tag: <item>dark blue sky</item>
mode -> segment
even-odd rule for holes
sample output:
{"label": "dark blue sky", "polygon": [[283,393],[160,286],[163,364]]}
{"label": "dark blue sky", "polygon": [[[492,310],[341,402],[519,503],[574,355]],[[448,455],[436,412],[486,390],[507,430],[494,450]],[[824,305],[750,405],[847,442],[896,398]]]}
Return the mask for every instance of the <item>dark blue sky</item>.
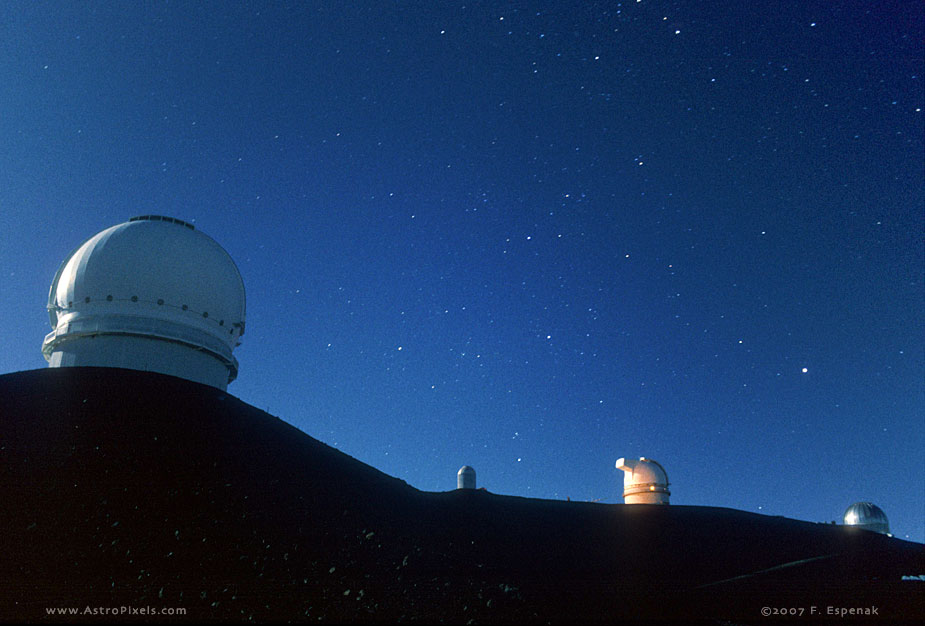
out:
{"label": "dark blue sky", "polygon": [[849,503],[869,499],[885,509],[897,536],[925,542],[925,453],[923,381],[923,12],[918,2],[643,2],[471,3],[467,2],[129,3],[5,2],[0,9],[0,372],[41,368],[47,288],[59,263],[83,238],[137,214],[159,213],[190,221],[225,247],[240,266],[248,293],[247,333],[237,353],[242,371],[228,391],[363,461],[427,491],[452,489],[459,465],[474,465],[481,485],[501,494],[621,502],[622,474],[613,467],[618,456],[657,458],[668,470],[675,504],[716,505],[813,521],[838,520]]}

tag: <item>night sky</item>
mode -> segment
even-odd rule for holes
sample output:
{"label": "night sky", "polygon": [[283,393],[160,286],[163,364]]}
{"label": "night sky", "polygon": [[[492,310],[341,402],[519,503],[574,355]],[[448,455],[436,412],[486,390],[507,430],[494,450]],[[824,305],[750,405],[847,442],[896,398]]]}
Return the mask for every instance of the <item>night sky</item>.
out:
{"label": "night sky", "polygon": [[236,354],[242,367],[229,392],[362,461],[423,490],[453,490],[460,465],[475,466],[479,484],[498,494],[621,503],[623,474],[613,466],[617,457],[654,457],[669,471],[673,504],[711,505],[819,522],[838,520],[852,501],[871,500],[886,510],[895,536],[925,542],[925,423],[923,315],[924,13],[920,2],[857,1],[715,2],[380,2],[3,2],[0,17],[0,373],[41,368],[48,287],[61,260],[88,236],[137,214],[165,214],[191,222],[226,248],[242,272],[248,295],[247,331]]}

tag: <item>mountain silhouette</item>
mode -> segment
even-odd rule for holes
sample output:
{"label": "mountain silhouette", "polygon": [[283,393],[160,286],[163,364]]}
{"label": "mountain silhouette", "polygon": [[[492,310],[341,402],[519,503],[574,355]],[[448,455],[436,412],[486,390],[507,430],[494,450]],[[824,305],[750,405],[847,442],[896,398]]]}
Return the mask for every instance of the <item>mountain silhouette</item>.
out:
{"label": "mountain silhouette", "polygon": [[[0,590],[0,619],[7,621],[119,621],[89,608],[183,607],[185,615],[159,616],[160,621],[260,621],[508,623],[609,623],[640,618],[766,624],[761,608],[812,607],[824,618],[828,607],[875,607],[882,620],[925,618],[925,583],[904,577],[925,574],[925,546],[861,530],[713,507],[606,504],[556,501],[497,495],[483,490],[422,492],[316,440],[296,428],[213,387],[151,372],[89,367],[34,370],[0,376]],[[75,615],[50,614],[55,608],[79,610]],[[129,612],[118,619],[138,622]]]}

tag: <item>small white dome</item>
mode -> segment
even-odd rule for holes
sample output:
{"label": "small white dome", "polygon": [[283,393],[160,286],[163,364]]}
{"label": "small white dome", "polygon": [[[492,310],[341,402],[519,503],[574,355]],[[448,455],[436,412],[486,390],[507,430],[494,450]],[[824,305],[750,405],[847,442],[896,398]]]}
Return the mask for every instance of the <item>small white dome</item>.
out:
{"label": "small white dome", "polygon": [[642,503],[663,504],[668,504],[670,493],[668,489],[669,483],[666,470],[656,461],[641,456],[638,460],[623,458],[617,459],[616,468],[624,471],[624,490],[623,495],[625,503],[630,504]]}
{"label": "small white dome", "polygon": [[844,524],[848,526],[852,526],[885,534],[889,534],[889,524],[888,519],[884,511],[874,504],[869,502],[857,502],[848,507],[843,518]]}
{"label": "small white dome", "polygon": [[[87,240],[64,260],[54,278],[49,294],[48,309],[52,332],[44,338],[43,353],[51,366],[103,365],[164,372],[223,388],[237,376],[238,364],[232,354],[245,328],[245,294],[242,278],[232,259],[215,241],[181,220],[160,216],[142,216],[106,229]],[[198,367],[196,360],[212,373],[190,374],[190,368]],[[178,359],[194,362],[173,363]],[[188,354],[190,348],[199,355]]]}
{"label": "small white dome", "polygon": [[459,468],[457,475],[457,489],[476,489],[476,474],[475,469],[467,465]]}

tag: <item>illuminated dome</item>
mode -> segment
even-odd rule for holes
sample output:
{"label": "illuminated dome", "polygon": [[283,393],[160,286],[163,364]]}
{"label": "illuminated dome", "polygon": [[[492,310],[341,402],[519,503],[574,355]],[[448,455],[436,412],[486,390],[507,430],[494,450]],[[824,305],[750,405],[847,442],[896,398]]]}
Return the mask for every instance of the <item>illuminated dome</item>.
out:
{"label": "illuminated dome", "polygon": [[623,458],[617,460],[616,467],[624,472],[624,489],[623,496],[625,504],[668,504],[670,495],[668,478],[665,469],[656,461],[641,456],[638,460]]}
{"label": "illuminated dome", "polygon": [[245,329],[245,294],[242,278],[232,259],[219,244],[187,223],[170,217],[148,215],[134,218],[100,232],[83,243],[63,261],[52,282],[47,306],[52,330],[45,338],[42,351],[50,367],[105,366],[166,373],[223,389],[237,376],[238,364],[232,353]]}
{"label": "illuminated dome", "polygon": [[844,515],[844,525],[865,529],[884,534],[889,534],[889,524],[887,516],[882,509],[870,502],[857,502],[848,507]]}

